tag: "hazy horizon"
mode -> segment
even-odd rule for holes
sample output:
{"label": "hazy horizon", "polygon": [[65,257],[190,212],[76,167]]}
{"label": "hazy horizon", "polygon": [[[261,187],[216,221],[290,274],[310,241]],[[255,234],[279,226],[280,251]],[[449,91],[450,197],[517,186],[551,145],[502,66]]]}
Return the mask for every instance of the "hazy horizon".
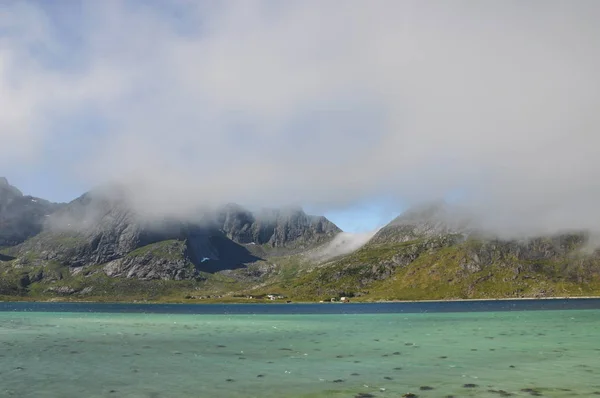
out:
{"label": "hazy horizon", "polygon": [[595,152],[600,140],[600,80],[596,77],[600,66],[600,3],[593,1],[492,1],[487,3],[418,1],[227,1],[56,1],[6,1],[0,8],[0,173],[22,192],[54,201],[70,201],[96,185],[112,181],[137,184],[138,205],[156,213],[191,210],[199,203],[235,202],[248,207],[300,205],[309,213],[325,215],[347,232],[366,232],[385,224],[408,207],[441,199],[451,200],[470,210],[486,228],[507,235],[539,234],[581,229],[600,231],[600,185],[600,159]]}

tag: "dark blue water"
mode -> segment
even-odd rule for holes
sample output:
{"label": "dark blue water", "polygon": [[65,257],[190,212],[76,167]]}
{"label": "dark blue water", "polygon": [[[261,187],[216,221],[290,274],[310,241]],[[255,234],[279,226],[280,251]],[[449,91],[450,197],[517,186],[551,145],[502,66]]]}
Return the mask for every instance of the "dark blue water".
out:
{"label": "dark blue water", "polygon": [[0,311],[37,312],[80,312],[103,313],[157,313],[180,314],[372,314],[395,313],[428,313],[516,311],[571,310],[600,309],[600,298],[592,299],[559,299],[476,301],[424,302],[396,303],[354,303],[284,304],[133,304],[111,303],[50,303],[28,302],[0,302]]}

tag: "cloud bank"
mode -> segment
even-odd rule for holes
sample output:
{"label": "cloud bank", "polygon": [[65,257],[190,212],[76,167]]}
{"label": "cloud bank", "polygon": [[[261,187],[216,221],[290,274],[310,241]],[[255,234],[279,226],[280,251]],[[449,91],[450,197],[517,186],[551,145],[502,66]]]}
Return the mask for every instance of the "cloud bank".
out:
{"label": "cloud bank", "polygon": [[420,1],[250,1],[202,2],[181,0],[172,2],[116,1],[69,3],[10,1],[0,7],[0,169],[28,167],[34,171],[60,163],[69,177],[93,186],[107,181],[136,182],[139,205],[158,213],[174,208],[184,212],[200,203],[240,202],[249,206],[309,205],[316,209],[342,208],[384,196],[409,205],[437,199],[458,191],[461,203],[480,215],[483,224],[494,230],[533,233],[579,228],[600,229],[600,164],[599,149],[600,103],[600,4],[595,1],[492,1],[483,3]]}

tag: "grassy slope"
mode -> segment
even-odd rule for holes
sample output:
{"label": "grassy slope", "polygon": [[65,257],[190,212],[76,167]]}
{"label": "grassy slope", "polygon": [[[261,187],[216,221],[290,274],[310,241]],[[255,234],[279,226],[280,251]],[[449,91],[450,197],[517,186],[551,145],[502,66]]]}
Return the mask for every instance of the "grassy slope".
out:
{"label": "grassy slope", "polygon": [[273,281],[269,288],[274,291],[279,291],[293,298],[309,301],[327,299],[335,296],[350,295],[358,293],[366,293],[363,285],[378,277],[381,272],[386,272],[386,264],[389,264],[398,253],[414,253],[421,249],[421,241],[372,246],[367,246],[348,256],[332,260],[324,264],[308,267],[296,259],[294,265],[285,265],[298,270],[288,278]]}
{"label": "grassy slope", "polygon": [[587,296],[600,294],[600,280],[597,279],[582,283],[575,283],[562,276],[554,278],[548,271],[554,269],[557,264],[547,263],[541,272],[524,271],[516,274],[514,267],[496,263],[485,267],[481,271],[465,273],[459,265],[465,249],[459,246],[442,249],[436,253],[423,255],[408,267],[397,271],[391,278],[375,283],[369,287],[370,299],[395,299],[412,300],[435,299],[461,299],[551,296]]}
{"label": "grassy slope", "polygon": [[[126,301],[143,300],[169,302],[191,302],[188,296],[221,295],[225,297],[200,301],[240,302],[249,301],[233,295],[281,293],[296,301],[316,301],[342,295],[357,295],[354,301],[393,300],[457,299],[551,296],[585,296],[600,295],[600,280],[593,276],[577,283],[569,276],[564,259],[540,260],[525,267],[516,267],[524,262],[514,259],[502,262],[495,259],[481,270],[469,271],[462,265],[473,242],[451,245],[432,246],[430,241],[415,240],[410,242],[369,245],[350,255],[322,264],[314,264],[299,255],[269,258],[268,262],[274,265],[274,270],[260,283],[241,282],[235,278],[219,274],[206,274],[205,281],[145,281],[121,278],[110,278],[100,271],[100,266],[88,267],[79,275],[72,275],[67,268],[55,263],[47,264],[43,271],[57,276],[53,282],[34,282],[27,286],[20,282],[26,274],[31,278],[43,268],[37,266],[14,268],[8,262],[0,263],[0,294],[38,299],[44,299],[62,296],[47,291],[48,287],[68,286],[78,289],[93,286],[92,294],[84,296],[72,295],[65,298],[100,301]],[[138,249],[128,256],[151,254],[176,259],[181,253],[180,242],[163,242]]]}
{"label": "grassy slope", "polygon": [[[17,260],[4,262],[0,261],[0,298],[8,299],[33,300],[57,299],[68,300],[117,301],[135,301],[142,300],[172,302],[185,301],[187,296],[195,296],[203,294],[221,295],[228,292],[240,290],[242,287],[232,279],[219,275],[203,274],[204,281],[142,280],[127,278],[110,278],[102,270],[102,265],[84,267],[78,274],[73,274],[69,268],[56,262],[39,261],[35,255],[27,253],[19,259],[20,266],[15,267]],[[185,258],[185,241],[163,241],[136,249],[125,257],[141,257],[149,255],[175,261]],[[74,294],[55,291],[62,287],[77,290]],[[87,287],[92,290],[84,294],[78,293]],[[40,282],[36,276],[43,273],[44,277]],[[8,250],[3,253],[12,252]]]}
{"label": "grassy slope", "polygon": [[[0,275],[0,297],[39,300],[58,298],[65,300],[118,301],[147,301],[174,302],[189,301],[186,297],[206,294],[221,295],[240,290],[241,286],[233,280],[216,275],[205,274],[207,279],[201,281],[187,280],[183,281],[163,280],[143,280],[124,278],[110,278],[96,267],[90,267],[80,274],[73,276],[66,267],[57,267],[49,266],[43,272],[56,272],[63,275],[61,279],[50,281],[34,282],[27,285],[19,282],[27,272],[32,274],[31,270],[23,269],[3,271]],[[66,287],[80,291],[88,287],[92,288],[91,292],[83,294],[78,293],[70,294],[60,293],[60,291],[49,291],[50,287],[56,289],[61,287]]]}
{"label": "grassy slope", "polygon": [[127,254],[127,257],[142,257],[148,255],[155,257],[177,261],[175,260],[185,259],[185,254],[186,246],[185,241],[175,240],[167,240],[159,242],[140,247]]}
{"label": "grassy slope", "polygon": [[[531,267],[523,267],[517,272],[517,265],[525,263],[514,258],[510,263],[495,262],[484,267],[481,271],[471,272],[461,266],[467,254],[469,242],[435,249],[427,249],[420,240],[402,243],[367,246],[349,256],[290,279],[274,283],[269,286],[270,290],[278,291],[297,299],[309,301],[322,300],[344,295],[358,295],[356,301],[387,300],[412,300],[459,299],[559,296],[585,296],[600,295],[600,279],[593,277],[579,283],[574,282],[564,270],[566,266],[560,258],[555,261],[539,260]],[[407,265],[394,265],[393,257],[407,253],[418,254],[417,258]]]}

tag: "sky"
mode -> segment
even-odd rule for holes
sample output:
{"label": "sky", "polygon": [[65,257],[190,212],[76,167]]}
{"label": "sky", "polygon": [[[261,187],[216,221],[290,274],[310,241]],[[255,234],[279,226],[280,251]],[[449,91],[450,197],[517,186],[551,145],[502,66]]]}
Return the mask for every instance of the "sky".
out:
{"label": "sky", "polygon": [[26,193],[57,201],[68,201],[95,186],[116,180],[136,187],[138,205],[157,214],[189,211],[200,203],[236,202],[250,207],[300,205],[313,213],[328,215],[346,231],[364,231],[378,227],[412,205],[451,197],[472,210],[486,227],[507,234],[535,234],[571,229],[600,227],[600,164],[599,149],[600,106],[600,3],[594,0],[565,1],[545,0],[518,1],[344,0],[235,1],[157,0],[147,1],[5,0],[0,3],[0,174]]}

